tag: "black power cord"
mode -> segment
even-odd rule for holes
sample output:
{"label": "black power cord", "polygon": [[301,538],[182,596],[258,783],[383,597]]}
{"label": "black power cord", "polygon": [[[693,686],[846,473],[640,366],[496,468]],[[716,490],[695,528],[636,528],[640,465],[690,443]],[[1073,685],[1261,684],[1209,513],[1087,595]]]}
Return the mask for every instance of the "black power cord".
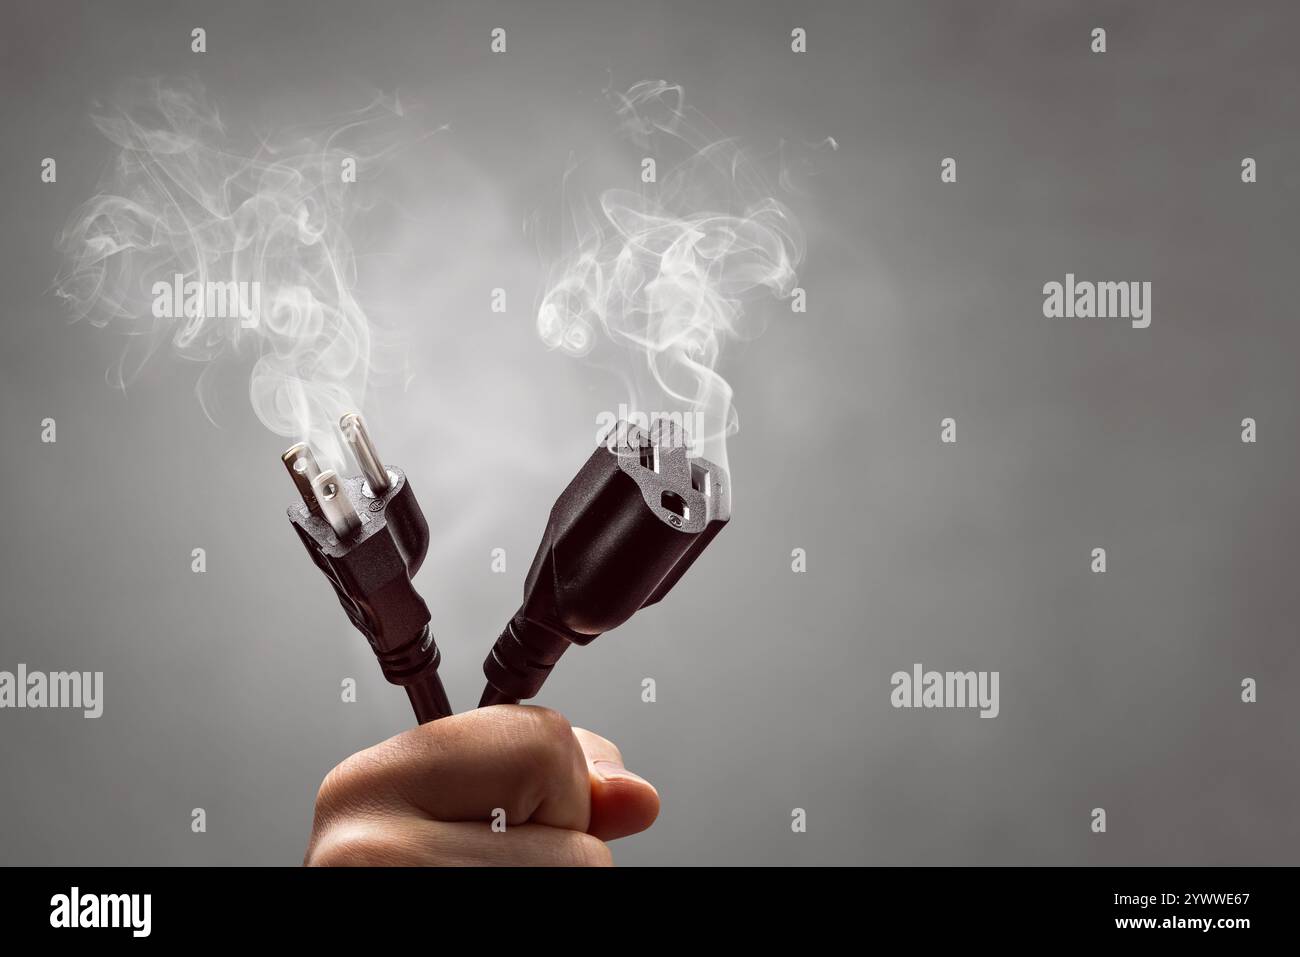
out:
{"label": "black power cord", "polygon": [[342,418],[339,425],[362,470],[362,475],[342,479],[332,470],[321,471],[306,443],[295,444],[281,456],[304,501],[289,507],[288,516],[310,556],[326,576],[353,625],[366,636],[388,681],[405,687],[418,721],[422,724],[453,713],[438,673],[440,652],[429,627],[430,612],[411,582],[427,554],[430,530],[403,471],[383,465],[359,415],[351,413]]}
{"label": "black power cord", "polygon": [[523,603],[494,645],[483,665],[488,683],[479,706],[516,702],[536,696],[556,662],[571,644],[584,645],[629,619],[637,610],[661,600],[730,519],[730,481],[724,469],[702,459],[689,459],[685,431],[671,419],[659,418],[647,431],[620,421],[563,492],[551,510],[546,530],[525,582]]}

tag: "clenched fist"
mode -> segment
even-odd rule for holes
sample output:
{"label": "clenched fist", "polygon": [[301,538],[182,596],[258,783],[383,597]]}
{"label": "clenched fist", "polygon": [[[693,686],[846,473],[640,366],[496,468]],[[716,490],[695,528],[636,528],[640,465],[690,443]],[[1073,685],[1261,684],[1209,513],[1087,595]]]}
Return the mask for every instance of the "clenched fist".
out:
{"label": "clenched fist", "polygon": [[349,757],[326,776],[317,796],[313,829],[305,861],[309,865],[607,865],[613,862],[606,841],[642,831],[651,825],[659,812],[659,795],[648,782],[626,770],[615,744],[586,730],[571,728],[564,716],[544,708],[510,705],[479,709],[420,726]]}

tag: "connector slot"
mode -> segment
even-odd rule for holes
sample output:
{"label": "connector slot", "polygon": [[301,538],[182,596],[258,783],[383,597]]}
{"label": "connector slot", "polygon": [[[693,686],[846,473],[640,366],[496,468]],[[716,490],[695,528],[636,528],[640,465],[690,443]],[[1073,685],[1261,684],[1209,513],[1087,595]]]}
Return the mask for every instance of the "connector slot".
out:
{"label": "connector slot", "polygon": [[689,506],[683,497],[674,491],[665,489],[661,495],[661,506],[685,521],[689,521],[690,513]]}
{"label": "connector slot", "polygon": [[643,468],[656,473],[660,472],[659,453],[659,447],[652,445],[642,445],[639,450],[640,463]]}
{"label": "connector slot", "polygon": [[712,476],[708,469],[707,469],[695,462],[691,462],[691,483],[694,490],[702,493],[707,497],[711,495],[712,491]]}

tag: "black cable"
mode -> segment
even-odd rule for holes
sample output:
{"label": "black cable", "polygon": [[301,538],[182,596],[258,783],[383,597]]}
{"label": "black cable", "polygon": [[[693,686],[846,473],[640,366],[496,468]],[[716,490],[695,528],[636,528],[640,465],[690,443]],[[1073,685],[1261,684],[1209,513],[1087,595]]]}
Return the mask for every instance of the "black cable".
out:
{"label": "black cable", "polygon": [[419,681],[405,686],[418,723],[423,724],[451,715],[453,710],[439,676],[436,672],[432,672]]}
{"label": "black cable", "polygon": [[477,707],[480,708],[503,704],[518,704],[520,699],[504,694],[489,684],[485,689]]}

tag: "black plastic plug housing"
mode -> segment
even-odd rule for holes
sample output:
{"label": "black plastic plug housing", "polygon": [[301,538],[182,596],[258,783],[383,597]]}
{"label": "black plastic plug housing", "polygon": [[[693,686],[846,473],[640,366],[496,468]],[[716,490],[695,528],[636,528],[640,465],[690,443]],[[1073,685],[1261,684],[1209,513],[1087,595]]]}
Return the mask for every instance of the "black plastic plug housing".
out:
{"label": "black plastic plug housing", "polygon": [[555,663],[570,644],[584,645],[626,621],[639,609],[661,600],[730,519],[730,480],[724,469],[703,459],[688,457],[687,437],[679,423],[662,417],[647,431],[621,420],[557,499],[525,583],[523,603],[483,663],[489,686],[483,701],[530,699],[538,692]]}
{"label": "black plastic plug housing", "polygon": [[421,720],[428,720],[420,711],[442,707],[449,713],[437,674],[441,654],[428,626],[432,615],[411,581],[425,558],[429,543],[429,527],[402,470],[388,465],[389,488],[375,495],[361,475],[338,480],[361,521],[355,532],[340,539],[329,523],[303,503],[288,507],[289,519],[316,565],[325,573],[350,620],[367,638],[388,681],[406,687]]}

